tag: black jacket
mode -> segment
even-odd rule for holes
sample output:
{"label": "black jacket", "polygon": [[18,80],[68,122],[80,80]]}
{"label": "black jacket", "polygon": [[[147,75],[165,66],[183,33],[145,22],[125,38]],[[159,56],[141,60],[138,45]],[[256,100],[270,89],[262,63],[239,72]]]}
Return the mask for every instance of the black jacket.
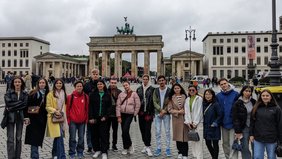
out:
{"label": "black jacket", "polygon": [[91,93],[90,92],[89,103],[89,113],[88,120],[95,119],[97,119],[101,117],[105,117],[107,118],[110,114],[110,109],[112,104],[111,101],[111,96],[107,93],[109,92],[104,92],[104,94],[102,98],[102,101],[101,114],[99,114],[100,112],[100,97],[99,92],[98,90]]}
{"label": "black jacket", "polygon": [[97,90],[97,85],[98,81],[96,79],[95,81],[91,79],[91,80],[86,83],[83,88],[84,93],[85,93],[89,96],[91,92],[93,92]]}
{"label": "black jacket", "polygon": [[112,93],[112,89],[110,88],[108,88],[108,91],[111,97],[111,102],[112,100],[111,105],[110,112],[109,112],[111,117],[116,117],[116,104],[118,97],[118,95],[122,92],[121,90],[117,88],[113,91],[116,91]]}
{"label": "black jacket", "polygon": [[[145,93],[145,99],[144,96],[143,90],[143,86],[140,86],[136,91],[140,99],[141,106],[139,111],[139,115],[147,114],[150,115],[154,115],[154,110],[153,97],[154,87],[150,86],[147,89]],[[145,101],[145,100],[146,97],[146,111],[144,111]]]}
{"label": "black jacket", "polygon": [[[238,99],[234,104],[232,108],[232,114],[233,126],[236,134],[237,133],[242,133],[242,132],[246,125],[247,117],[247,110],[245,106],[243,101],[240,99]],[[251,98],[250,100],[252,104],[253,107],[256,101],[255,99]]]}
{"label": "black jacket", "polygon": [[263,103],[259,105],[259,106],[254,117],[251,117],[250,136],[254,136],[254,139],[260,142],[267,143],[273,143],[278,141],[282,142],[282,123],[281,110],[279,106],[274,105],[270,105],[266,106]]}

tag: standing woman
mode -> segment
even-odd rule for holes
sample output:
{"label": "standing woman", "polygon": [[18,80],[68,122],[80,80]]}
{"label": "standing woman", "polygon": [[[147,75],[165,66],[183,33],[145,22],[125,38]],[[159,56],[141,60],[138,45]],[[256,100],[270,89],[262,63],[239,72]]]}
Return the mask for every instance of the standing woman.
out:
{"label": "standing woman", "polygon": [[[67,121],[65,117],[66,108],[65,104],[67,100],[66,92],[64,83],[62,79],[56,79],[53,85],[53,90],[48,93],[47,98],[46,109],[48,113],[47,116],[47,137],[49,137],[54,138],[52,150],[52,156],[55,158],[61,159],[65,159],[66,158],[64,146],[64,139],[63,141],[64,133],[65,129],[66,131]],[[64,117],[65,119],[63,123],[53,123],[52,120],[52,116],[53,114],[58,116],[62,115],[61,114],[62,111],[64,113]]]}
{"label": "standing woman", "polygon": [[30,92],[29,96],[28,97],[28,106],[38,106],[40,107],[39,112],[38,114],[31,114],[27,113],[26,116],[29,120],[29,124],[26,128],[25,143],[31,145],[31,159],[39,159],[38,146],[42,147],[42,145],[44,138],[46,126],[47,119],[46,102],[46,97],[49,91],[48,81],[42,78],[37,81],[36,88]]}
{"label": "standing woman", "polygon": [[123,82],[124,92],[120,93],[118,97],[116,111],[116,115],[118,119],[118,122],[121,123],[122,134],[123,146],[124,150],[122,152],[123,155],[125,155],[129,153],[132,154],[134,153],[134,147],[133,147],[129,131],[130,131],[130,126],[134,116],[136,116],[138,114],[140,107],[140,99],[136,92],[133,92],[130,87],[130,83],[127,81]]}
{"label": "standing woman", "polygon": [[266,150],[268,159],[276,159],[275,149],[277,145],[277,141],[278,142],[282,143],[282,121],[281,110],[279,106],[275,100],[273,94],[267,89],[263,89],[265,90],[262,90],[257,102],[256,103],[252,111],[250,131],[250,141],[254,143],[254,159],[263,159],[264,157],[264,152],[266,148]]}
{"label": "standing woman", "polygon": [[219,149],[219,141],[221,138],[220,124],[221,124],[223,116],[223,112],[221,108],[216,99],[215,93],[212,89],[208,89],[204,91],[203,107],[203,111],[204,119],[203,124],[204,128],[203,132],[206,145],[211,155],[212,159],[218,159]]}
{"label": "standing woman", "polygon": [[173,140],[176,141],[176,145],[178,150],[178,159],[187,159],[188,157],[188,139],[187,135],[189,130],[188,129],[187,125],[184,124],[184,116],[185,112],[184,108],[185,100],[187,96],[185,92],[185,91],[180,84],[177,83],[172,86],[169,96],[168,110],[171,115],[172,113],[172,118],[173,136]]}
{"label": "standing woman", "polygon": [[[251,154],[249,147],[249,134],[250,124],[251,112],[256,102],[256,100],[252,98],[253,87],[249,86],[243,86],[243,87],[240,92],[239,98],[234,104],[232,108],[232,117],[235,134],[235,139],[240,140],[242,145],[242,152],[241,150],[242,155],[242,159],[250,159],[252,155]],[[232,158],[238,158],[238,151],[234,150],[232,150],[231,154],[230,154]]]}
{"label": "standing woman", "polygon": [[202,138],[203,134],[203,112],[202,101],[202,97],[198,95],[197,88],[196,86],[192,85],[191,84],[188,88],[188,97],[185,102],[185,109],[184,107],[185,113],[185,123],[191,131],[193,129],[196,131],[194,132],[198,132],[200,139],[199,141],[191,141],[192,155],[198,159],[202,159],[203,157],[203,142]]}
{"label": "standing woman", "polygon": [[[10,88],[6,93],[4,97],[5,101],[6,108],[5,109],[5,115],[6,113],[8,119],[7,130],[7,149],[8,159],[19,159],[21,158],[21,154],[22,140],[21,142],[24,119],[24,110],[27,106],[28,94],[25,90],[25,84],[22,78],[16,76],[12,79]],[[26,125],[27,124],[28,120],[25,120]],[[15,143],[15,139],[16,137],[16,141]],[[13,135],[16,134],[16,136]]]}
{"label": "standing woman", "polygon": [[101,153],[102,153],[102,159],[107,159],[107,151],[109,147],[109,129],[107,121],[108,118],[110,113],[111,103],[111,97],[107,90],[104,80],[98,79],[97,84],[97,90],[94,90],[96,91],[90,93],[89,114],[89,122],[91,125],[91,137],[93,149],[95,153],[92,158],[98,158]]}

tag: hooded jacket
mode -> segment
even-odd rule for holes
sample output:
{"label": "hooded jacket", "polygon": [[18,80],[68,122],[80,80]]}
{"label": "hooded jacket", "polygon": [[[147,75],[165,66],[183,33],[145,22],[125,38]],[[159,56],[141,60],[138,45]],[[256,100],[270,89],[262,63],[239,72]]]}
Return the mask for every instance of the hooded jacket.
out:
{"label": "hooded jacket", "polygon": [[216,95],[217,100],[223,111],[223,119],[222,126],[226,129],[231,129],[233,128],[232,113],[232,107],[236,100],[238,99],[239,93],[234,90],[234,86],[230,85],[228,86],[230,86],[229,90],[224,92],[222,89],[221,92]]}
{"label": "hooded jacket", "polygon": [[[70,95],[68,95],[67,100],[66,112],[67,116],[68,123],[69,125],[71,121],[75,123],[87,123],[88,119],[89,98],[88,95],[83,92],[81,93],[76,92],[78,91],[72,91],[74,92]],[[71,104],[71,100],[73,98],[72,102]]]}
{"label": "hooded jacket", "polygon": [[[137,89],[136,91],[140,99],[141,103],[140,112],[139,110],[139,115],[141,114],[145,114],[152,115],[154,114],[154,110],[153,97],[154,87],[151,86],[149,82],[146,90],[145,91],[145,95],[144,92],[144,88],[145,88],[143,84],[138,88]],[[150,82],[150,79],[149,80]]]}

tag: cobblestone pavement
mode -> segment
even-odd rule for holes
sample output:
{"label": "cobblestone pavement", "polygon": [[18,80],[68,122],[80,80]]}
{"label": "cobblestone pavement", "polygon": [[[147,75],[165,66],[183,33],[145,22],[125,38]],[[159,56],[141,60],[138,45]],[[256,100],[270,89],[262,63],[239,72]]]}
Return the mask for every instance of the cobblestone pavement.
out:
{"label": "cobblestone pavement", "polygon": [[[135,153],[131,155],[122,155],[121,153],[122,147],[121,132],[120,127],[119,125],[118,140],[118,147],[119,151],[118,152],[114,152],[111,150],[108,151],[108,158],[113,159],[125,159],[123,158],[132,159],[143,159],[150,158],[140,152],[143,149],[144,145],[142,141],[138,123],[133,121],[131,125],[131,127],[130,132],[133,143],[135,149]],[[51,152],[53,139],[45,137],[44,143],[42,149],[40,149],[40,158],[45,159],[51,159]],[[4,130],[0,128],[0,159],[5,159],[7,158],[6,141],[6,129],[4,129]],[[23,143],[22,154],[22,159],[26,159],[30,158],[30,146],[28,145],[24,145]],[[0,105],[5,103],[4,102],[3,97],[5,92],[6,86],[7,85],[1,85],[0,83]],[[152,140],[151,144],[152,144],[151,148],[153,151],[156,147],[155,138],[155,131],[154,124],[153,122],[152,129]],[[173,157],[170,158],[177,158],[177,151],[176,146],[174,141],[171,141],[171,148],[173,156]],[[211,158],[209,153],[204,143],[203,144],[204,158],[207,159]],[[64,140],[65,144],[65,149],[67,155],[68,153],[68,138],[69,138],[67,133],[66,136]],[[221,142],[220,144],[220,152],[219,157],[220,159],[224,158],[224,155],[222,149]],[[73,88],[68,84],[66,84],[66,86],[68,94],[72,92]],[[164,131],[162,135],[163,150],[165,150],[165,143],[164,138],[165,136]],[[92,157],[92,155],[84,153],[85,157],[87,159],[93,158]],[[2,121],[3,113],[3,108],[0,108],[0,118]],[[165,154],[163,151],[161,157],[150,157],[153,158],[166,158]],[[135,90],[138,86],[139,85],[133,84],[132,85],[132,89]],[[189,148],[189,158],[193,158],[191,154],[191,148]],[[24,139],[25,129],[24,127],[23,136],[23,141],[24,143]],[[203,92],[202,88],[199,92]],[[119,87],[122,89],[120,84]],[[186,85],[185,88],[187,89]],[[87,147],[86,144],[85,147]]]}

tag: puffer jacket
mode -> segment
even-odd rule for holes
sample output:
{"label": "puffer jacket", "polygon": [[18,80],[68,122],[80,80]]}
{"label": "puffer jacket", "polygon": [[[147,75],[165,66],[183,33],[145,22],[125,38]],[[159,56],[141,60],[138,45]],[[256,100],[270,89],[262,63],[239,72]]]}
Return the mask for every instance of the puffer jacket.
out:
{"label": "puffer jacket", "polygon": [[122,103],[122,101],[126,98],[127,94],[126,92],[123,92],[119,94],[118,99],[116,105],[117,103],[116,110],[116,116],[119,117],[121,116],[121,113],[130,114],[134,114],[135,117],[138,113],[140,108],[140,99],[137,94],[136,92],[132,92],[131,96]]}
{"label": "puffer jacket", "polygon": [[[151,115],[154,115],[154,107],[153,100],[152,96],[154,91],[154,87],[150,86],[147,89],[145,93],[145,98],[144,95],[144,91],[143,93],[144,89],[143,86],[140,86],[136,91],[140,99],[141,103],[141,107],[139,113]],[[145,107],[146,105],[146,109]]]}

